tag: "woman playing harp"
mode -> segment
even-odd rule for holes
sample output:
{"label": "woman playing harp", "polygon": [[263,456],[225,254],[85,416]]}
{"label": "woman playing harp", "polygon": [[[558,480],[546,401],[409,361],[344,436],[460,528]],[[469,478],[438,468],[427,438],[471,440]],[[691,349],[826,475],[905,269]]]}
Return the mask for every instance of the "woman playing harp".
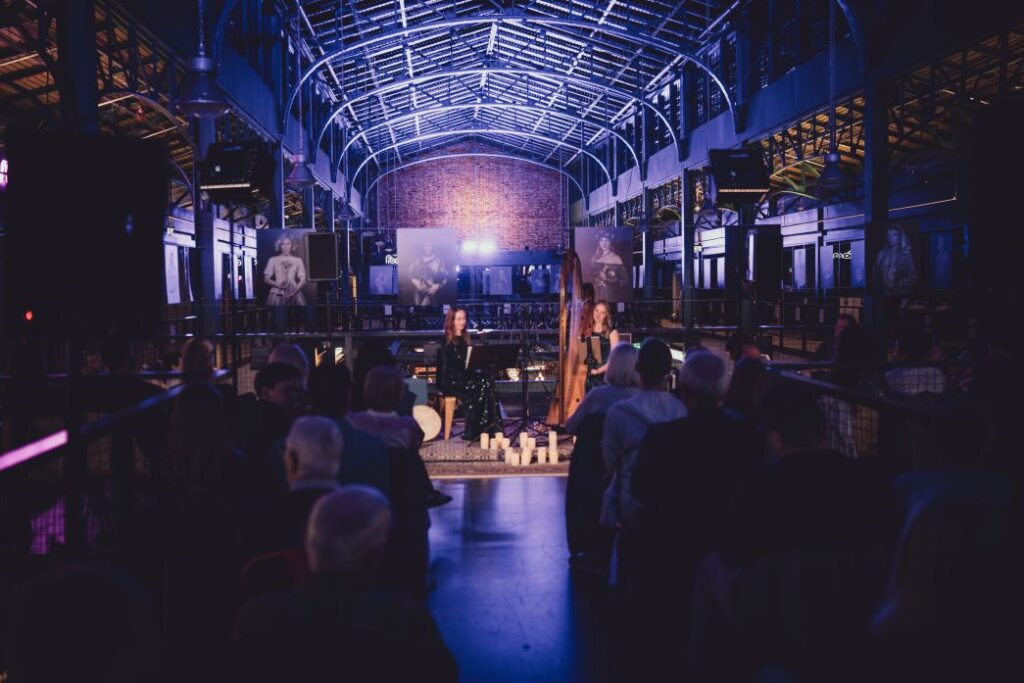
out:
{"label": "woman playing harp", "polygon": [[563,425],[577,408],[585,393],[589,367],[586,363],[586,350],[583,338],[586,305],[580,260],[574,251],[570,250],[565,253],[562,266],[559,291],[560,301],[558,352],[559,352],[556,390],[547,420],[550,425]]}

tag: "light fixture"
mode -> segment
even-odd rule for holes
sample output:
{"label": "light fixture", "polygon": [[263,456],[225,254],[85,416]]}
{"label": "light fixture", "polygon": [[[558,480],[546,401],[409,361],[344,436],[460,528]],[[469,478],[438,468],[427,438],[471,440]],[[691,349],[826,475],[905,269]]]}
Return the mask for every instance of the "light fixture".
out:
{"label": "light fixture", "polygon": [[[298,114],[299,124],[299,151],[292,159],[293,165],[292,169],[285,181],[286,186],[296,189],[305,189],[314,185],[316,181],[307,161],[306,142],[306,133],[304,128],[303,111],[303,99],[302,88],[300,83],[298,100],[299,100]],[[301,56],[299,27],[296,25],[296,41],[295,45],[296,59],[296,74],[301,73]]]}
{"label": "light fixture", "polygon": [[480,245],[480,253],[494,253],[496,250],[496,243],[492,240],[484,240]]}
{"label": "light fixture", "polygon": [[840,191],[845,187],[847,180],[840,164],[840,155],[838,151],[830,150],[825,156],[825,160],[824,167],[817,181],[816,187],[823,193],[828,194],[833,194]]}
{"label": "light fixture", "polygon": [[475,253],[478,249],[478,245],[476,241],[472,240],[468,240],[462,243],[462,251],[466,253]]}
{"label": "light fixture", "polygon": [[199,31],[198,54],[189,61],[177,105],[180,112],[189,117],[210,120],[216,119],[228,112],[230,107],[216,81],[216,66],[214,60],[205,55],[204,20],[205,5],[204,0],[198,0],[198,27]]}
{"label": "light fixture", "polygon": [[336,216],[337,219],[346,222],[357,219],[358,216],[351,207],[347,199],[342,201],[341,206]]}

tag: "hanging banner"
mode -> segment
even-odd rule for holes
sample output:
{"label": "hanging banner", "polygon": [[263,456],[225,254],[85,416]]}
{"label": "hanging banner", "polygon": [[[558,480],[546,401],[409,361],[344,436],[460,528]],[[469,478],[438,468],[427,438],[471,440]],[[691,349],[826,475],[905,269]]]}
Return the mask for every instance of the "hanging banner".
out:
{"label": "hanging banner", "polygon": [[267,306],[303,306],[316,303],[316,284],[308,281],[308,256],[305,252],[305,244],[304,235],[310,230],[286,229],[265,229],[257,231],[257,244],[258,274],[260,286],[257,292],[257,298],[265,302]]}
{"label": "hanging banner", "polygon": [[455,305],[457,296],[456,280],[457,246],[456,230],[452,228],[429,229],[425,228],[408,228],[397,230],[399,300],[402,305],[423,306],[434,306]]}
{"label": "hanging banner", "polygon": [[633,291],[631,277],[633,262],[633,232],[631,228],[604,228],[584,227],[575,229],[574,234],[576,251],[580,258],[583,280],[592,284],[595,292],[595,301],[622,302],[631,302]]}

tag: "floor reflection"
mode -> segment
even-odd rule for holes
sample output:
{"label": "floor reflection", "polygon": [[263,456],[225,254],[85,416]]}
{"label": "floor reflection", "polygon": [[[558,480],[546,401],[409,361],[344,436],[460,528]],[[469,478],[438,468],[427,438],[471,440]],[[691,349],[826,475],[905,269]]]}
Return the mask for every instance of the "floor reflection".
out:
{"label": "floor reflection", "polygon": [[600,586],[570,575],[567,562],[564,520],[565,477],[511,477],[505,478],[438,481],[439,487],[454,498],[450,504],[432,511],[431,548],[431,575],[436,584],[429,601],[447,643],[459,662],[463,681],[613,681],[605,596]]}

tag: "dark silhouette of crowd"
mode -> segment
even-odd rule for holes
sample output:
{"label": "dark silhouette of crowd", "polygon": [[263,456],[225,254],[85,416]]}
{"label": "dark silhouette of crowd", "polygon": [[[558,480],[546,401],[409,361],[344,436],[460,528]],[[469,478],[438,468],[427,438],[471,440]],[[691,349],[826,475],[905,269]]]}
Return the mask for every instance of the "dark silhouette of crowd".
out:
{"label": "dark silhouette of crowd", "polygon": [[[930,371],[887,374],[888,400],[919,400],[920,385],[945,391],[925,427],[904,435],[905,458],[862,457],[838,446],[853,409],[812,381],[785,376],[767,366],[755,341],[737,338],[730,360],[697,345],[675,371],[669,346],[655,339],[611,349],[604,384],[586,395],[566,429],[576,437],[567,487],[566,522],[572,572],[609,598],[607,616],[618,649],[612,681],[938,681],[1011,680],[1020,621],[1020,467],[1009,454],[1006,379],[977,371],[968,390],[948,395],[960,383]],[[457,681],[457,666],[427,608],[430,508],[447,501],[432,486],[419,451],[424,435],[408,412],[410,393],[387,348],[371,343],[361,350],[354,366],[326,364],[311,368],[301,348],[281,344],[256,374],[251,395],[235,396],[215,381],[211,345],[194,339],[181,352],[182,385],[164,424],[146,423],[140,443],[153,474],[137,493],[117,570],[76,565],[30,583],[9,606],[3,661],[9,681],[375,681]],[[818,359],[838,363],[826,378],[842,392],[864,389],[863,359],[871,356],[871,342],[854,321],[842,319]],[[153,394],[125,373],[97,395],[97,411]],[[910,363],[928,358],[928,345],[912,330],[899,338],[898,351]],[[103,354],[118,368],[125,349],[111,347]]]}
{"label": "dark silhouette of crowd", "polygon": [[[1013,643],[1019,634],[1020,508],[1011,482],[1016,470],[998,450],[995,421],[1006,395],[979,391],[945,395],[940,411],[922,420],[931,433],[924,448],[911,428],[896,441],[899,458],[853,457],[833,446],[837,417],[858,409],[821,393],[815,379],[801,380],[772,370],[737,342],[730,374],[729,360],[700,347],[691,348],[674,374],[666,345],[649,339],[637,353],[624,344],[612,350],[609,362],[621,386],[587,394],[570,426],[576,438],[565,505],[571,568],[610,596],[615,638],[624,653],[613,679],[723,681],[1007,680],[1002,672],[1016,669]],[[854,321],[843,319],[818,360],[832,362],[827,380],[844,392],[869,385],[862,366],[872,356],[871,341]],[[943,387],[938,370],[889,373],[892,399],[906,398],[906,385]],[[897,361],[919,361],[927,351],[918,333],[907,331],[897,344]],[[636,367],[632,382],[619,365]]]}
{"label": "dark silhouette of crowd", "polygon": [[[355,364],[363,385],[354,393],[351,372],[342,364],[311,367],[299,346],[279,344],[255,375],[252,394],[233,395],[230,385],[215,383],[213,346],[197,338],[182,348],[179,392],[160,424],[145,425],[159,438],[151,453],[152,475],[139,487],[127,528],[118,530],[124,554],[105,566],[68,567],[32,584],[16,596],[4,641],[3,665],[9,681],[283,681],[349,680],[358,681],[458,680],[456,665],[426,607],[429,507],[447,502],[433,488],[418,450],[424,435],[415,420],[397,413],[406,397],[405,382],[388,351],[371,345]],[[95,411],[111,410],[163,391],[126,372],[96,375]],[[111,346],[103,355],[119,369],[128,349]],[[355,394],[363,411],[348,412]]]}

